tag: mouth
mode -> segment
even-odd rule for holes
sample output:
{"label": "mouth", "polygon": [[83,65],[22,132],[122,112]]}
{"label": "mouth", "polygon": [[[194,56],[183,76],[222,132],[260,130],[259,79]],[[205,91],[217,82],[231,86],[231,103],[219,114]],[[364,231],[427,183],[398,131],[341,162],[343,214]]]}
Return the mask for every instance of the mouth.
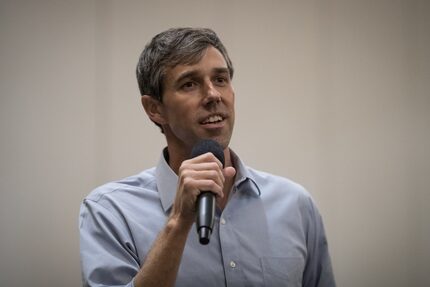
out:
{"label": "mouth", "polygon": [[226,115],[220,113],[218,114],[213,114],[208,116],[204,118],[200,122],[201,125],[208,127],[218,127],[223,124],[223,123],[227,117]]}

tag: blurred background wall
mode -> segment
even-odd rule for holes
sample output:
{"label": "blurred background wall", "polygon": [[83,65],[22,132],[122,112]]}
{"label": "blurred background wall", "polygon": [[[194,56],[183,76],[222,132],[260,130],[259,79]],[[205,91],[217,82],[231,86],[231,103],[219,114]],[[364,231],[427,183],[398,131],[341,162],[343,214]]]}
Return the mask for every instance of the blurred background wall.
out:
{"label": "blurred background wall", "polygon": [[52,0],[24,1],[0,0],[0,15],[0,286],[80,286],[78,227],[79,205],[85,195],[102,183],[136,173],[155,164],[165,143],[163,137],[142,111],[134,71],[136,63],[144,44],[157,33],[169,27],[184,26],[212,27],[220,35],[229,51],[236,69],[234,84],[236,92],[237,120],[232,145],[247,164],[300,182],[310,191],[318,204],[325,221],[338,286],[429,286],[430,226],[430,2],[425,0],[303,1],[268,0],[264,1],[167,1],[163,0],[129,1],[86,0],[64,1]]}

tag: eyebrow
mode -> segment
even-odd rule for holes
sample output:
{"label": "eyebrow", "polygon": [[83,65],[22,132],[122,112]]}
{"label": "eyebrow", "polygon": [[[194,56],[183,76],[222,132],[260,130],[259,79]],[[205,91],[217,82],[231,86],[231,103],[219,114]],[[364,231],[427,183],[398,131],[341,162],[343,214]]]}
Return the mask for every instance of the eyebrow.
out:
{"label": "eyebrow", "polygon": [[183,80],[187,78],[192,78],[199,74],[200,73],[196,70],[193,70],[185,72],[180,75],[179,76],[175,81],[175,83],[179,83]]}
{"label": "eyebrow", "polygon": [[216,74],[220,74],[225,73],[229,74],[230,77],[230,72],[228,68],[226,67],[218,67],[220,68],[215,68],[213,69]]}

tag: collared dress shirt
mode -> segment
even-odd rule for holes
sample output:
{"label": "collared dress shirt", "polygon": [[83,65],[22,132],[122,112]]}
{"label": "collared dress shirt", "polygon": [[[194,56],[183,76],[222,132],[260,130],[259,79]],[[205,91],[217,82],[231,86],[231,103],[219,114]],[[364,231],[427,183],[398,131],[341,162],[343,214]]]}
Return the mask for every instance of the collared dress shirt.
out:
{"label": "collared dress shirt", "polygon": [[[335,285],[325,233],[321,217],[307,191],[299,185],[287,179],[255,170],[244,165],[232,151],[232,159],[237,172],[234,185],[227,205],[222,212],[217,209],[213,233],[209,245],[201,245],[194,225],[190,231],[182,257],[175,285],[179,287],[238,287],[247,286],[286,287],[310,286],[330,287]],[[158,234],[164,227],[175,197],[178,177],[169,166],[165,158],[167,154],[165,150],[157,166],[120,181],[108,183],[92,191],[84,200],[81,206],[79,223],[80,233],[80,245],[83,286],[133,286],[133,279],[142,266],[149,251]]]}

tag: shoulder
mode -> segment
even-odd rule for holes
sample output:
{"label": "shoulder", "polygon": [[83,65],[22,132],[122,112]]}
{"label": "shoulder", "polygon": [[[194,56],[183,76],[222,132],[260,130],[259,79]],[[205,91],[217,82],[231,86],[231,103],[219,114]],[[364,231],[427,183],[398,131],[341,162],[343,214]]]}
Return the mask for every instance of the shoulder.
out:
{"label": "shoulder", "polygon": [[300,184],[290,179],[269,173],[249,168],[249,174],[251,174],[256,184],[260,190],[260,197],[267,212],[266,216],[274,222],[281,222],[285,223],[285,226],[295,226],[299,224],[299,229],[303,228],[307,230],[322,225],[320,215],[317,207],[310,193]]}
{"label": "shoulder", "polygon": [[265,193],[283,193],[297,196],[307,198],[311,197],[308,191],[300,184],[288,178],[270,173],[262,171],[260,171],[250,167],[246,167],[251,178],[258,186],[262,195]]}
{"label": "shoulder", "polygon": [[267,209],[283,210],[289,214],[293,213],[300,214],[307,217],[315,212],[317,212],[315,203],[311,195],[305,187],[298,183],[288,178],[281,176],[247,167],[248,171],[248,174],[260,191],[260,197]]}
{"label": "shoulder", "polygon": [[109,201],[109,199],[114,199],[117,201],[123,198],[127,198],[135,196],[139,194],[151,192],[156,192],[155,168],[151,168],[146,170],[145,170],[138,174],[124,178],[120,180],[110,182],[102,185],[98,187],[93,190],[85,197],[84,201],[88,201],[95,202],[101,204],[105,201]]}
{"label": "shoulder", "polygon": [[155,176],[155,168],[151,168],[140,173],[117,181],[113,181],[102,185],[94,189],[85,197],[81,203],[80,212],[80,224],[83,225],[85,221],[91,222],[91,220],[103,221],[105,220],[110,221],[115,220],[121,222],[136,218],[142,210],[154,211],[159,201],[159,197],[156,185]]}

